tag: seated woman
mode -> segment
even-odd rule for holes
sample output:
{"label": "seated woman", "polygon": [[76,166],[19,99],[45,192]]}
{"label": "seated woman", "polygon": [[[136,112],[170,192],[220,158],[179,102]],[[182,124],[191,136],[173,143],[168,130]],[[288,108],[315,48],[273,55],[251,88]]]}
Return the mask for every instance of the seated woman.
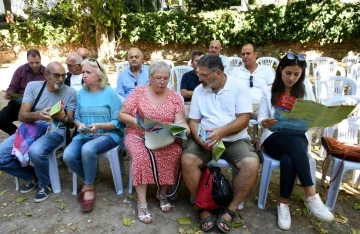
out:
{"label": "seated woman", "polygon": [[84,185],[77,197],[78,200],[81,204],[82,211],[91,211],[94,205],[94,182],[97,170],[98,161],[97,158],[98,154],[106,152],[119,145],[123,136],[121,124],[118,120],[118,114],[121,107],[121,102],[115,90],[107,85],[108,79],[104,66],[95,59],[85,60],[81,63],[84,83],[82,89],[78,91],[77,101],[77,105],[75,113],[75,125],[79,132],[72,140],[72,141],[66,148],[64,152],[63,160],[70,170],[74,172],[84,181]]}
{"label": "seated woman", "polygon": [[[174,123],[182,126],[186,128],[186,134],[189,135],[190,131],[184,116],[184,106],[180,95],[173,91],[167,88],[170,76],[170,68],[164,61],[157,61],[150,65],[149,72],[150,84],[146,86],[139,86],[129,95],[119,113],[119,119],[127,125],[125,140],[125,146],[132,160],[132,175],[133,181],[138,197],[138,217],[141,222],[146,223],[150,223],[152,219],[148,209],[148,205],[146,201],[146,190],[148,184],[155,184],[149,154],[145,146],[144,141],[145,131],[137,124],[136,113],[140,111],[148,118],[157,121],[167,123]],[[181,145],[176,142],[157,150],[153,150],[156,161],[161,192],[158,190],[156,196],[160,203],[161,211],[166,213],[171,211],[171,206],[169,200],[163,195],[167,193],[169,185],[174,185],[177,180],[177,176],[180,170],[180,158],[182,151]]]}
{"label": "seated woman", "polygon": [[334,218],[332,214],[323,203],[319,196],[315,192],[311,175],[307,149],[308,142],[304,132],[284,132],[286,131],[273,132],[268,129],[275,125],[277,121],[274,117],[274,107],[277,103],[280,96],[283,93],[302,99],[312,100],[311,95],[303,83],[305,78],[306,63],[304,54],[296,54],[289,52],[282,59],[279,64],[277,69],[275,79],[272,86],[264,90],[260,106],[258,121],[263,130],[260,142],[265,152],[270,156],[280,161],[280,198],[277,206],[278,218],[278,225],[280,229],[287,230],[290,228],[291,224],[290,212],[287,203],[292,193],[296,177],[297,175],[305,192],[305,205],[320,221],[332,221]]}

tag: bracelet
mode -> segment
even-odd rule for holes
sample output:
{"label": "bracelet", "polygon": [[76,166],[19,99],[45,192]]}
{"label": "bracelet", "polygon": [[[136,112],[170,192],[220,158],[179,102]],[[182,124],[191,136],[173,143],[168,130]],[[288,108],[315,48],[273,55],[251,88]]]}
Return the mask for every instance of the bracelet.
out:
{"label": "bracelet", "polygon": [[68,119],[68,116],[66,115],[65,119],[61,122],[66,123],[67,123]]}

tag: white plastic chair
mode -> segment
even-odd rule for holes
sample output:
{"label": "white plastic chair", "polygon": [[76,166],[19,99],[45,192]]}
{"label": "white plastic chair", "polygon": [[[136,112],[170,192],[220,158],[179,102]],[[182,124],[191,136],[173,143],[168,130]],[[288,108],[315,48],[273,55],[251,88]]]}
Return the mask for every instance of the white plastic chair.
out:
{"label": "white plastic chair", "polygon": [[[64,136],[64,141],[51,152],[48,154],[49,166],[49,175],[52,189],[53,193],[60,193],[61,191],[61,185],[59,175],[57,162],[56,155],[57,150],[61,148],[66,146],[66,141]],[[19,190],[19,184],[18,177],[15,177],[15,182],[16,190]]]}
{"label": "white plastic chair", "polygon": [[352,74],[351,71],[351,67],[355,64],[359,63],[360,61],[360,57],[358,56],[347,56],[342,59],[342,64],[344,65],[345,63],[347,70],[347,77],[351,78]]}
{"label": "white plastic chair", "polygon": [[174,62],[170,60],[166,59],[158,59],[155,61],[163,61],[169,65],[171,69],[175,67]]}
{"label": "white plastic chair", "polygon": [[349,78],[341,76],[330,76],[328,79],[323,81],[321,79],[318,83],[319,89],[321,89],[321,94],[319,97],[319,102],[321,103],[325,103],[328,99],[340,96],[344,96],[345,94],[345,87],[348,86],[349,88],[347,91],[347,95],[355,95],[356,93],[356,89],[357,89],[355,81]]}
{"label": "white plastic chair", "polygon": [[[119,146],[116,146],[116,147],[106,152],[99,155],[97,156],[99,157],[103,156],[109,160],[113,178],[115,187],[116,194],[119,195],[123,193],[122,172],[124,172],[124,163],[122,157],[122,152],[120,155],[121,159],[119,161],[119,150],[123,148]],[[77,195],[77,177],[76,173],[73,172],[73,195]]]}
{"label": "white plastic chair", "polygon": [[[264,160],[263,162],[261,176],[259,193],[258,198],[258,207],[261,209],[265,209],[268,191],[269,186],[271,178],[272,171],[275,169],[280,168],[280,161],[273,158],[268,155],[263,151],[262,152]],[[314,190],[316,186],[316,162],[309,154],[309,159],[311,175],[314,185]],[[307,133],[307,136],[308,140],[310,146],[311,142],[309,138],[311,139],[311,134]]]}
{"label": "white plastic chair", "polygon": [[[181,95],[180,88],[182,77],[185,73],[193,70],[193,68],[188,66],[177,66],[171,69],[171,71],[170,82],[174,88],[175,86],[176,88],[177,89],[173,88]],[[176,85],[175,82],[175,77],[176,79]]]}
{"label": "white plastic chair", "polygon": [[335,64],[337,63],[335,59],[328,57],[319,57],[315,58],[312,62],[312,64],[313,68],[312,66],[313,74],[314,72],[316,67],[320,65],[327,64]]}
{"label": "white plastic chair", "polygon": [[311,65],[309,60],[306,60],[306,66],[305,75],[305,79],[309,79],[309,77]]}
{"label": "white plastic chair", "polygon": [[318,84],[320,80],[323,81],[327,79],[331,76],[341,76],[345,77],[346,76],[346,72],[344,68],[335,64],[323,64],[318,66],[314,69],[313,74],[315,90],[315,94],[316,98],[319,98],[321,95],[321,90]]}
{"label": "white plastic chair", "polygon": [[129,67],[131,66],[129,65],[128,61],[123,61],[116,65],[116,78],[118,78],[119,74],[124,70]]}
{"label": "white plastic chair", "polygon": [[228,57],[230,64],[230,70],[232,70],[234,68],[242,65],[242,58],[238,57]]}
{"label": "white plastic chair", "polygon": [[278,66],[279,62],[279,60],[273,57],[261,57],[257,59],[256,62],[261,65],[265,65],[269,66],[273,68],[273,67],[275,63],[276,67]]}
{"label": "white plastic chair", "polygon": [[353,79],[357,84],[357,91],[356,95],[360,95],[360,63],[352,65],[351,70],[351,79]]}

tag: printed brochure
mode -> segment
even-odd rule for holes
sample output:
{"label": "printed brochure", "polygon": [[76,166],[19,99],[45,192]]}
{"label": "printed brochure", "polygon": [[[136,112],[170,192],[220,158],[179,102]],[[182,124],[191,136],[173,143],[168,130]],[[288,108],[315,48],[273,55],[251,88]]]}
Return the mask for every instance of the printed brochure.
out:
{"label": "printed brochure", "polygon": [[[216,163],[218,160],[221,156],[225,150],[226,149],[222,141],[219,141],[215,146],[212,152],[213,159]],[[204,142],[208,141],[206,139],[208,135],[205,128],[202,124],[199,123],[198,128],[198,134]]]}

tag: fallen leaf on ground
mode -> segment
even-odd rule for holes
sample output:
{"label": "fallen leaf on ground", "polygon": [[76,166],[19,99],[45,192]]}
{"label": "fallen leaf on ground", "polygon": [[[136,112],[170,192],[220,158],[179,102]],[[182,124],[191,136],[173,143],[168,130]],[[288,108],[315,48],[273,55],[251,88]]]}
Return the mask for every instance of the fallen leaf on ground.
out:
{"label": "fallen leaf on ground", "polygon": [[238,228],[243,226],[244,224],[244,222],[232,222],[231,225],[232,228]]}
{"label": "fallen leaf on ground", "polygon": [[351,234],[360,234],[360,229],[351,229]]}
{"label": "fallen leaf on ground", "polygon": [[0,197],[1,196],[5,194],[7,190],[6,189],[0,193]]}
{"label": "fallen leaf on ground", "polygon": [[308,215],[306,214],[310,214],[310,210],[309,209],[305,207],[304,209],[303,207],[303,214]]}
{"label": "fallen leaf on ground", "polygon": [[339,223],[343,223],[344,224],[348,222],[348,218],[345,217],[336,212],[335,213],[334,221]]}
{"label": "fallen leaf on ground", "polygon": [[355,211],[360,210],[360,204],[356,203],[357,204],[354,204],[353,208]]}
{"label": "fallen leaf on ground", "polygon": [[78,228],[74,225],[70,225],[69,228],[70,229],[73,231],[74,231]]}
{"label": "fallen leaf on ground", "polygon": [[58,203],[57,207],[62,210],[65,210],[66,208],[66,204],[65,203],[61,201],[61,202]]}
{"label": "fallen leaf on ground", "polygon": [[328,230],[324,229],[325,228],[320,228],[319,230],[321,234],[328,234]]}
{"label": "fallen leaf on ground", "polygon": [[129,194],[125,197],[133,200],[137,200],[137,197],[133,195]]}
{"label": "fallen leaf on ground", "polygon": [[7,216],[10,217],[14,216],[14,214],[12,213]]}
{"label": "fallen leaf on ground", "polygon": [[302,209],[297,208],[293,213],[294,216],[298,217],[302,216],[302,212],[303,213]]}
{"label": "fallen leaf on ground", "polygon": [[110,202],[106,202],[105,205],[107,206],[111,206],[113,204]]}
{"label": "fallen leaf on ground", "polygon": [[26,196],[23,196],[16,198],[15,202],[17,203],[21,203],[25,201],[27,198]]}
{"label": "fallen leaf on ground", "polygon": [[186,233],[186,229],[184,228],[179,228],[178,232],[179,230],[179,233],[183,234]]}
{"label": "fallen leaf on ground", "polygon": [[126,226],[130,226],[132,223],[131,219],[129,218],[123,218],[123,224]]}
{"label": "fallen leaf on ground", "polygon": [[7,203],[2,203],[2,207],[6,207],[7,205]]}
{"label": "fallen leaf on ground", "polygon": [[29,217],[32,216],[32,213],[28,211],[24,211],[24,214]]}
{"label": "fallen leaf on ground", "polygon": [[191,222],[190,218],[186,217],[180,217],[182,218],[178,218],[178,223],[181,225],[191,225],[192,222]]}

